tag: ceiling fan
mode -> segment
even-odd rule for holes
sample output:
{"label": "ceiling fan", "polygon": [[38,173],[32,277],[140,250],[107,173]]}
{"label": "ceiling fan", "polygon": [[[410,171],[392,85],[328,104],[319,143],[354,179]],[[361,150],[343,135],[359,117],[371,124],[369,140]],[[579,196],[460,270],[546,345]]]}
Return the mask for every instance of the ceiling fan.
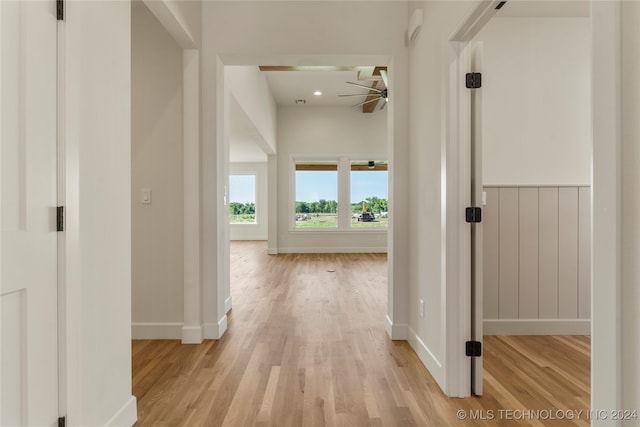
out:
{"label": "ceiling fan", "polygon": [[[348,84],[354,85],[368,90],[370,92],[363,94],[352,94],[338,95],[339,97],[358,96],[366,96],[365,100],[352,106],[355,107],[363,106],[363,112],[372,112],[375,108],[378,102],[382,100],[379,110],[381,110],[385,108],[388,101],[388,79],[386,70],[382,69],[379,72],[384,84],[384,88],[377,88],[378,81],[373,82],[372,86],[368,86],[363,84],[352,82],[345,82]],[[371,105],[370,109],[365,107]]]}

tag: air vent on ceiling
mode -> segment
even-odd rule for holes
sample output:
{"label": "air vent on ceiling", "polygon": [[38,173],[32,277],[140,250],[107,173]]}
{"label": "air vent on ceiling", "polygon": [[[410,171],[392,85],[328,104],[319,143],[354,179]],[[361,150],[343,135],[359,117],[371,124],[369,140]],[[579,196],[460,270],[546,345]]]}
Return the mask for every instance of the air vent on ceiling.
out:
{"label": "air vent on ceiling", "polygon": [[296,105],[301,105],[306,104],[306,100],[304,99],[296,99],[295,102]]}

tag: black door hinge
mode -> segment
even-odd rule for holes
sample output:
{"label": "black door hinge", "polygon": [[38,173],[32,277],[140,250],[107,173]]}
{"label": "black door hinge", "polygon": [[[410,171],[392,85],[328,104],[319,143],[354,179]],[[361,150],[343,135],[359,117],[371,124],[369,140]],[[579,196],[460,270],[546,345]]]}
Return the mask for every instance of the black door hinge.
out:
{"label": "black door hinge", "polygon": [[467,73],[466,76],[466,88],[474,89],[481,88],[482,82],[482,77],[481,73]]}
{"label": "black door hinge", "polygon": [[58,427],[66,427],[66,417],[60,417],[58,420]]}
{"label": "black door hinge", "polygon": [[61,21],[64,20],[64,0],[56,0],[56,6],[57,16],[57,20]]}
{"label": "black door hinge", "polygon": [[60,232],[64,231],[65,218],[64,217],[64,206],[59,206],[56,208],[57,212],[57,231]]}
{"label": "black door hinge", "polygon": [[478,341],[467,341],[465,344],[465,352],[466,356],[471,357],[480,357],[482,354],[482,343]]}
{"label": "black door hinge", "polygon": [[481,208],[477,207],[467,207],[465,210],[465,218],[467,223],[480,223],[482,219],[482,212]]}

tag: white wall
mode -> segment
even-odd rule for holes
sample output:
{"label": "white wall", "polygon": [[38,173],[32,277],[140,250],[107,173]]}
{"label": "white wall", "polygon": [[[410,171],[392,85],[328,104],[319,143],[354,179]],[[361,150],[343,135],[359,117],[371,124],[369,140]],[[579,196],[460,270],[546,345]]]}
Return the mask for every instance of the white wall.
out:
{"label": "white wall", "polygon": [[[183,319],[183,177],[182,74],[183,70],[182,49],[144,5],[132,8],[132,99],[131,182],[132,262],[132,318],[134,338],[179,338]],[[151,204],[145,204],[141,202],[141,189],[151,189]]]}
{"label": "white wall", "polygon": [[[640,85],[637,78],[640,73],[640,2],[622,2],[622,85],[624,89],[622,93],[622,132],[623,143],[622,150],[622,178],[623,198],[622,225],[623,229],[622,250],[623,287],[622,292],[622,386],[622,408],[631,409],[640,408],[640,369],[637,364],[640,357],[640,261],[640,227],[637,213],[640,209],[640,135]],[[624,425],[636,425],[637,421],[631,421]]]}
{"label": "white wall", "polygon": [[131,183],[130,175],[131,101],[131,7],[129,2],[96,1],[92,2],[65,2],[66,14],[62,49],[64,53],[61,119],[65,161],[65,204],[67,208],[65,243],[66,300],[61,304],[66,310],[66,345],[64,354],[67,360],[66,389],[61,402],[66,403],[69,425],[85,426],[132,425],[136,419],[136,404],[131,392]]}
{"label": "white wall", "polygon": [[201,42],[202,28],[202,21],[201,17],[202,3],[200,0],[142,0],[151,11],[165,27],[179,45],[186,49],[194,49],[199,47]]}
{"label": "white wall", "polygon": [[192,39],[197,47],[200,45],[202,30],[202,19],[201,15],[202,7],[202,2],[199,0],[165,0],[167,7],[171,12],[179,24]]}
{"label": "white wall", "polygon": [[591,177],[591,100],[589,18],[493,18],[475,38],[483,43],[483,174],[484,185],[589,185]]}
{"label": "white wall", "polygon": [[[294,201],[292,191],[294,187],[294,176],[292,158],[317,157],[321,158],[325,156],[336,160],[342,156],[359,156],[353,160],[368,160],[368,156],[378,159],[387,159],[386,127],[387,117],[386,111],[379,111],[369,114],[362,113],[361,109],[346,107],[318,107],[298,106],[284,107],[280,106],[278,116],[278,211],[278,251],[282,253],[293,252],[326,252],[385,251],[387,246],[387,232],[367,230],[347,231],[313,231],[293,230]],[[390,217],[396,213],[391,211]]]}
{"label": "white wall", "polygon": [[392,267],[389,272],[389,299],[388,314],[391,323],[406,324],[408,237],[406,206],[408,202],[406,191],[408,184],[408,170],[403,166],[393,170],[393,164],[405,165],[408,160],[407,141],[408,112],[407,55],[405,36],[407,17],[407,6],[406,2],[385,1],[372,3],[339,1],[335,2],[203,2],[203,47],[202,70],[203,84],[202,101],[203,105],[202,150],[202,181],[211,184],[202,192],[202,259],[206,260],[202,269],[205,329],[225,330],[224,302],[229,280],[224,268],[229,265],[228,248],[217,242],[216,237],[224,234],[225,223],[228,230],[226,211],[222,206],[225,177],[225,153],[229,152],[224,146],[224,106],[223,96],[224,65],[358,65],[375,62],[388,62],[389,68],[391,98],[388,109],[394,121],[388,123],[389,159],[392,164],[391,210],[399,214],[392,222],[389,234],[389,257]]}
{"label": "white wall", "polygon": [[260,134],[261,138],[255,140],[266,154],[276,154],[276,131],[277,109],[276,103],[271,93],[265,76],[257,66],[226,66],[225,71],[225,77],[229,90],[239,105]]}
{"label": "white wall", "polygon": [[232,175],[256,175],[256,224],[230,224],[230,240],[268,240],[268,199],[268,176],[267,163],[230,163],[229,173]]}
{"label": "white wall", "polygon": [[[411,174],[408,190],[412,210],[421,214],[408,216],[410,230],[409,245],[410,291],[408,305],[408,340],[441,387],[446,391],[447,375],[448,359],[453,356],[447,354],[447,333],[452,326],[445,325],[447,294],[443,234],[446,223],[442,206],[445,195],[442,165],[448,129],[447,124],[449,76],[449,67],[455,53],[447,40],[471,6],[471,2],[425,2],[410,2],[410,12],[415,8],[422,8],[424,12],[424,23],[418,38],[410,44],[410,62],[409,83],[411,88],[410,109],[410,148],[408,164]],[[419,317],[419,298],[425,301],[425,317]]]}
{"label": "white wall", "polygon": [[483,245],[483,297],[484,335],[590,335],[591,310],[591,187],[532,187],[506,187],[484,187],[487,202],[482,211]]}

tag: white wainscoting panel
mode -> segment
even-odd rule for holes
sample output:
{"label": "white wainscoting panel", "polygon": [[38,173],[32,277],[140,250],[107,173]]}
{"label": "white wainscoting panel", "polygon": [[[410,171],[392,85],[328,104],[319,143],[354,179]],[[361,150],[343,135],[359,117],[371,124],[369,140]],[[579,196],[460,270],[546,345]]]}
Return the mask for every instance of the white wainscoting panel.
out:
{"label": "white wainscoting panel", "polygon": [[483,297],[486,329],[485,334],[520,334],[529,332],[533,334],[558,334],[584,334],[590,319],[591,291],[591,236],[590,232],[591,212],[591,188],[586,186],[492,186],[485,188],[487,202],[483,214],[484,244],[483,248],[484,286]]}
{"label": "white wainscoting panel", "polygon": [[539,252],[539,319],[558,319],[558,314],[558,232],[559,228],[558,203],[559,192],[557,187],[552,188],[539,188]]}

